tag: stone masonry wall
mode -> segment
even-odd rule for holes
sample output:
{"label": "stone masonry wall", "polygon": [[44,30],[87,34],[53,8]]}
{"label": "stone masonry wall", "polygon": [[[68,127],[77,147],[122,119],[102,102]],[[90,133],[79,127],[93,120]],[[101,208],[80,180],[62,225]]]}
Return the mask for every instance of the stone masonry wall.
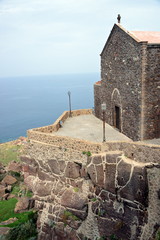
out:
{"label": "stone masonry wall", "polygon": [[102,147],[102,151],[122,151],[126,157],[127,157],[135,161],[143,163],[149,162],[152,164],[156,163],[160,161],[160,146],[158,145],[147,144],[139,142],[105,142]]}
{"label": "stone masonry wall", "polygon": [[160,169],[158,164],[150,164],[150,161],[142,163],[127,158],[122,151],[110,151],[93,154],[89,157],[80,150],[69,149],[31,140],[27,147],[27,156],[22,157],[25,182],[33,191],[36,206],[39,211],[38,225],[39,233],[39,240],[60,240],[109,239],[114,236],[123,240],[151,240],[155,235],[160,223],[160,211],[158,211],[160,204],[159,191],[160,193],[159,183]]}
{"label": "stone masonry wall", "polygon": [[148,44],[147,53],[147,57],[146,76],[144,97],[144,101],[145,105],[144,112],[145,117],[144,120],[144,139],[148,139],[159,138],[160,136],[160,45],[155,46],[149,45]]}
{"label": "stone masonry wall", "polygon": [[[141,77],[142,73],[141,64],[142,60],[141,53],[142,49],[140,44],[132,38],[124,31],[119,26],[115,25],[107,42],[105,47],[102,52],[101,57],[101,81],[102,79],[101,88],[101,102],[105,102],[107,105],[106,118],[107,122],[111,125],[115,125],[114,117],[115,115],[115,106],[118,106],[120,109],[120,131],[129,137],[134,140],[139,140],[141,136],[140,126],[141,124],[140,120],[141,118]],[[95,112],[97,113],[96,117],[101,118],[100,110],[98,110],[99,106],[96,100]],[[97,99],[97,91],[95,86],[95,99]]]}
{"label": "stone masonry wall", "polygon": [[94,87],[94,102],[95,110],[94,108],[95,112],[95,116],[99,116],[97,117],[101,118],[101,107],[102,101],[101,97],[102,99],[101,92],[101,84],[95,84]]}
{"label": "stone masonry wall", "polygon": [[55,136],[51,134],[47,133],[37,132],[39,131],[28,130],[27,133],[28,138],[35,141],[41,142],[58,146],[65,148],[69,148],[75,150],[88,151],[97,152],[101,151],[101,143],[99,143],[91,142],[79,139],[71,138],[72,137],[59,136]]}

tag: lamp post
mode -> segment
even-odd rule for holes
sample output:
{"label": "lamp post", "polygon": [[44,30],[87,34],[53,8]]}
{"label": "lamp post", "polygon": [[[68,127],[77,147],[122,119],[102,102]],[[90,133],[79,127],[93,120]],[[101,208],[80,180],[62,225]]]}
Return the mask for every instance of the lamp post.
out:
{"label": "lamp post", "polygon": [[101,105],[101,109],[103,113],[103,142],[105,142],[106,141],[105,136],[105,115],[106,107],[106,103],[102,103]]}
{"label": "lamp post", "polygon": [[71,93],[72,92],[68,91],[69,101],[69,117],[71,117]]}

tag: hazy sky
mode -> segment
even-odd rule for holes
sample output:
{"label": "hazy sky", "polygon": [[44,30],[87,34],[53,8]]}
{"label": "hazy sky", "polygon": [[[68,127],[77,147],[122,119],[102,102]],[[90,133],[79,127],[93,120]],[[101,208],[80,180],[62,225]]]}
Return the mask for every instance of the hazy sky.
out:
{"label": "hazy sky", "polygon": [[0,0],[0,77],[7,76],[52,74],[63,73],[75,73],[96,72],[100,72],[100,59],[99,55],[115,22],[117,22],[117,14],[120,13],[122,17],[122,26],[129,30],[141,30],[160,31],[160,0]]}

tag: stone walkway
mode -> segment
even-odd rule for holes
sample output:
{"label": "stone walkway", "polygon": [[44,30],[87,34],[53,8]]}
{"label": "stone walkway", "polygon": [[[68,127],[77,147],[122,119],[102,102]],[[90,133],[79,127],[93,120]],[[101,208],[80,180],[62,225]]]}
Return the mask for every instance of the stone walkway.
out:
{"label": "stone walkway", "polygon": [[[72,117],[67,119],[64,123],[62,128],[61,128],[56,132],[52,133],[52,134],[60,136],[67,136],[75,138],[77,138],[94,142],[102,142],[103,140],[103,122],[99,119],[97,118],[93,115],[79,115],[81,116]],[[132,141],[132,140],[114,128],[107,124],[105,124],[105,127],[106,141]]]}

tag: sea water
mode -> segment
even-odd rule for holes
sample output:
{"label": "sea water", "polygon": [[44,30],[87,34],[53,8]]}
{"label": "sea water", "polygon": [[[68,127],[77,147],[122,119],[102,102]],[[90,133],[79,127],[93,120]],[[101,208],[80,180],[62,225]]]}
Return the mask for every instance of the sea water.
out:
{"label": "sea water", "polygon": [[21,136],[26,136],[26,130],[29,129],[47,125],[52,124],[64,111],[69,109],[69,104],[68,91],[72,92],[71,93],[71,105],[72,109],[80,109],[93,108],[94,103],[93,96],[93,84],[100,78],[98,73],[90,73],[86,74],[72,74],[64,75],[20,77],[0,78],[0,143],[13,140]]}

